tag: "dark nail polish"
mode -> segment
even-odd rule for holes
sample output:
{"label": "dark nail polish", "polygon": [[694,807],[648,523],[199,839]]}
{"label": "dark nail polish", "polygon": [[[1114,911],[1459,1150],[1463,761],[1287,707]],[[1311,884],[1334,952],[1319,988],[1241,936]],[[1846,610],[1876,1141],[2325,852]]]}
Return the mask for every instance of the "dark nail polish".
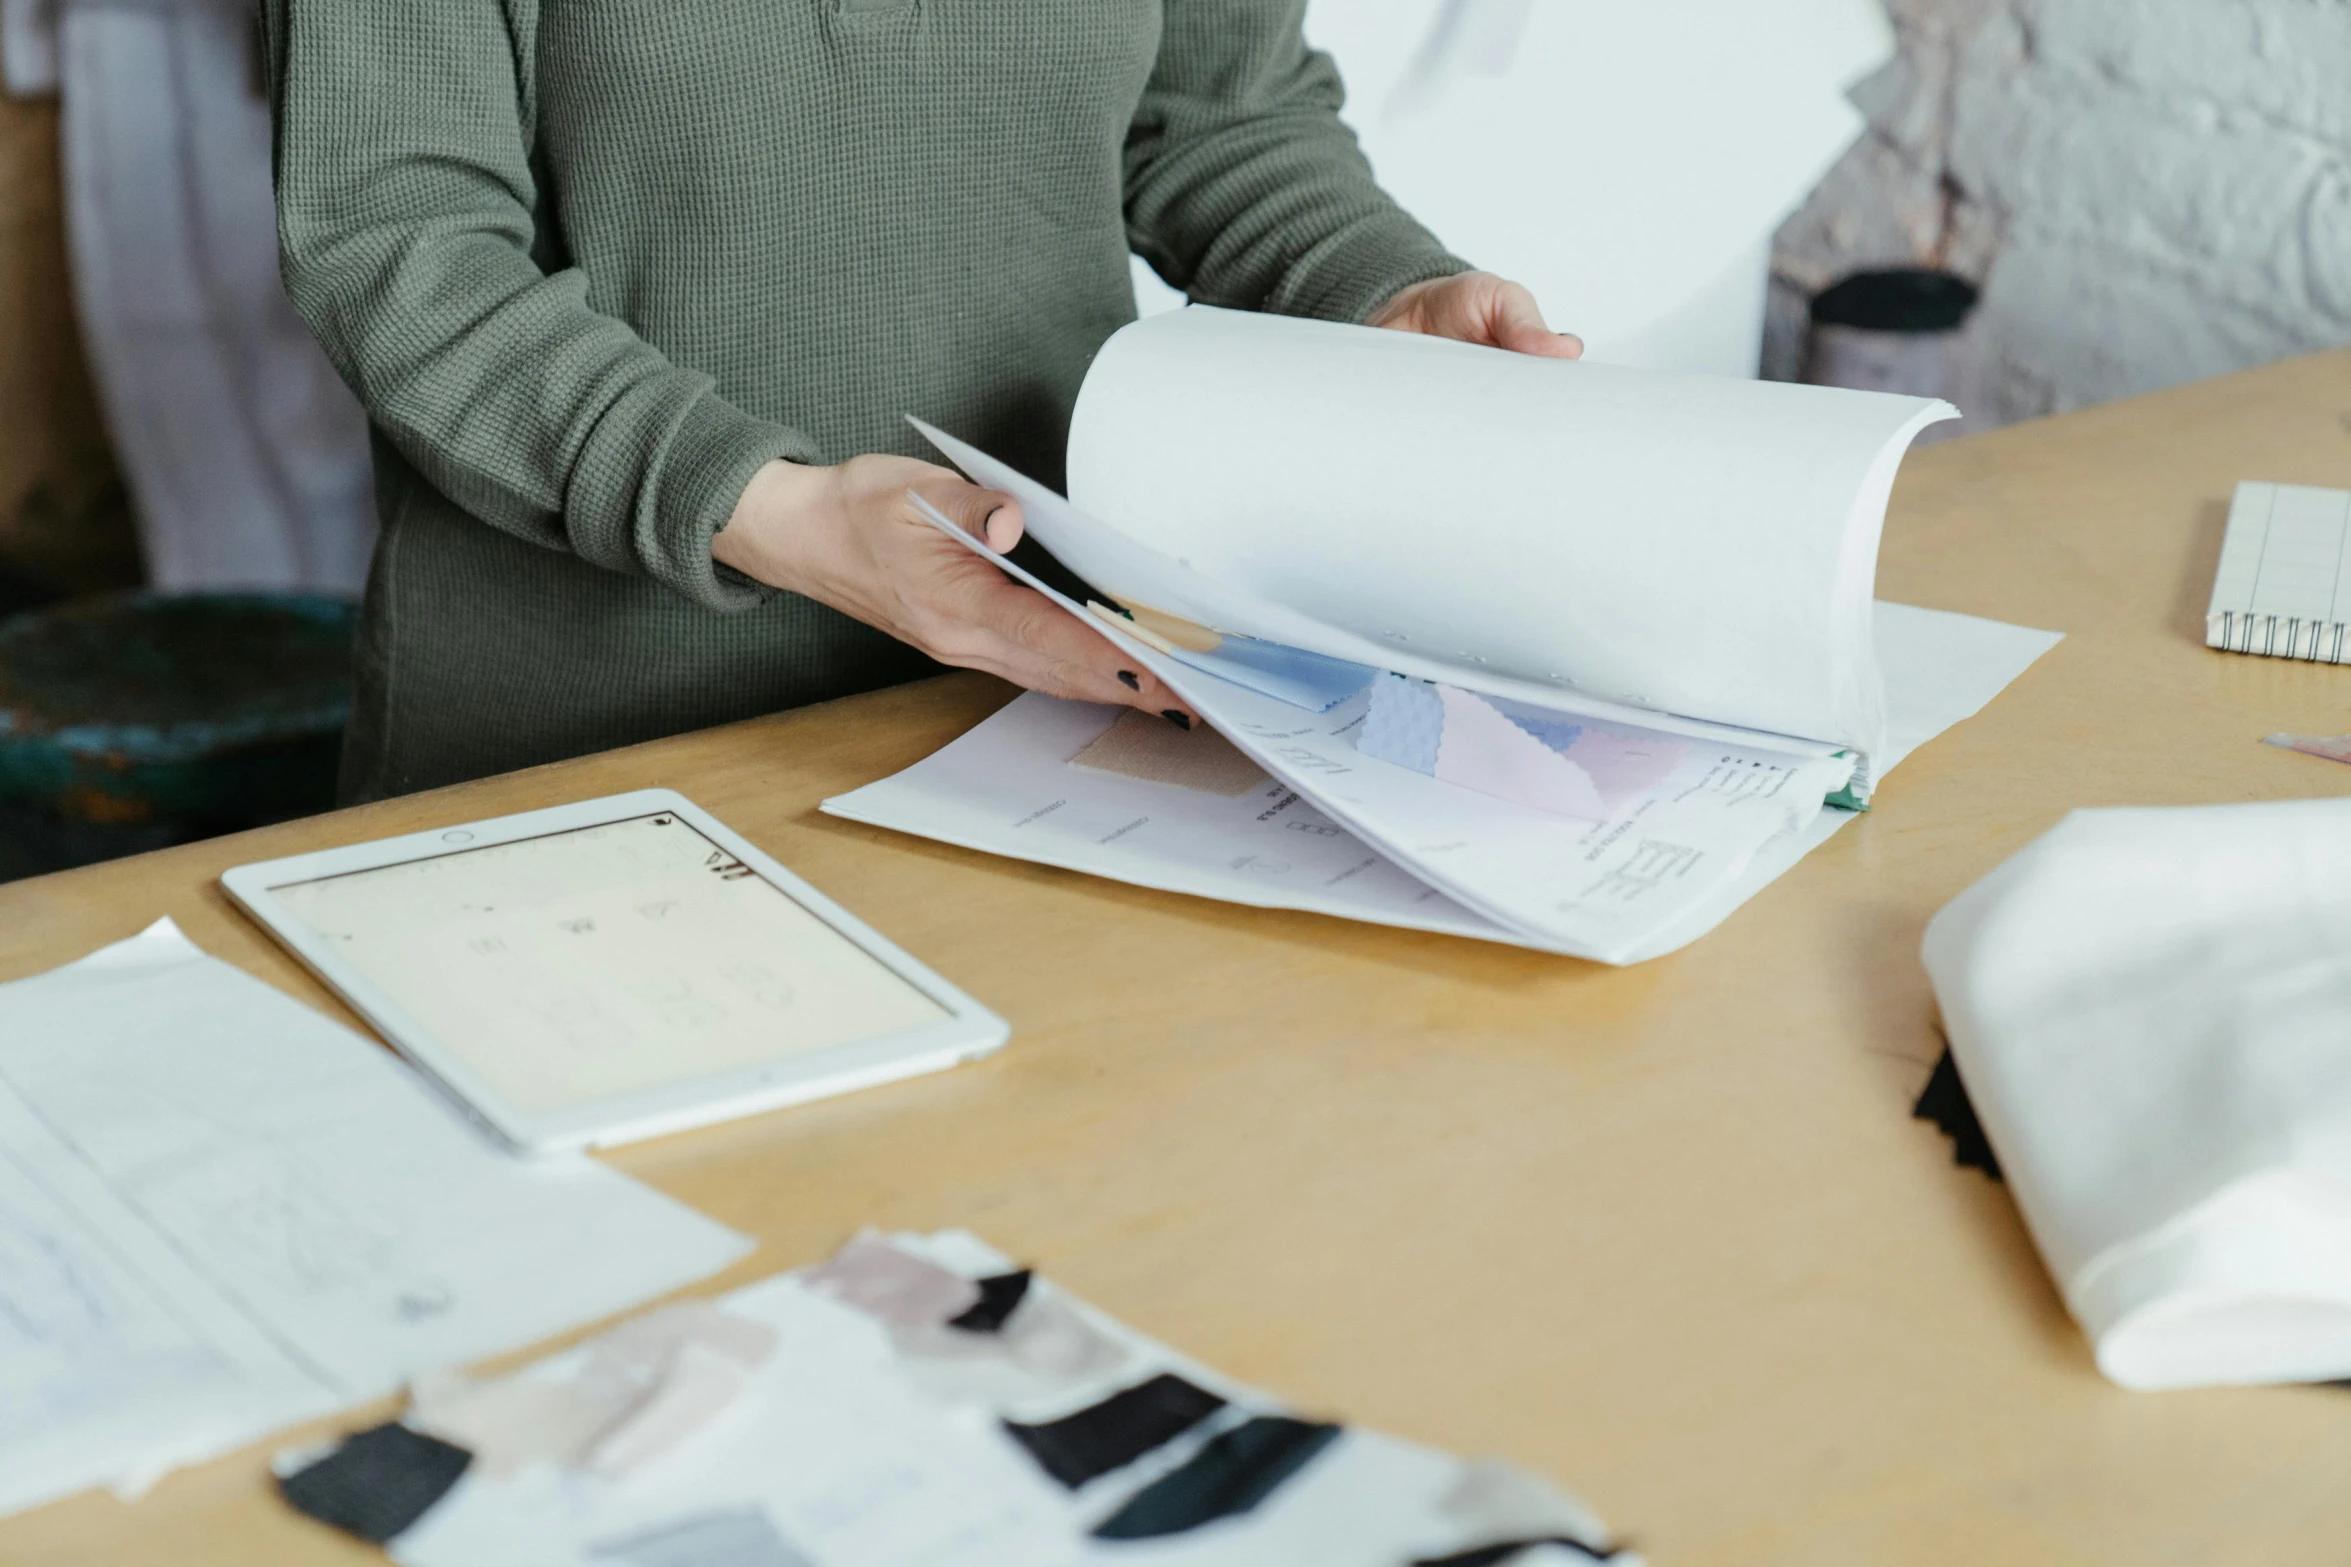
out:
{"label": "dark nail polish", "polygon": [[1189,731],[1192,726],[1192,721],[1189,715],[1177,710],[1164,710],[1162,716],[1177,727],[1184,730]]}
{"label": "dark nail polish", "polygon": [[1138,676],[1134,671],[1120,670],[1117,677],[1121,682],[1131,690],[1140,691],[1140,681]]}

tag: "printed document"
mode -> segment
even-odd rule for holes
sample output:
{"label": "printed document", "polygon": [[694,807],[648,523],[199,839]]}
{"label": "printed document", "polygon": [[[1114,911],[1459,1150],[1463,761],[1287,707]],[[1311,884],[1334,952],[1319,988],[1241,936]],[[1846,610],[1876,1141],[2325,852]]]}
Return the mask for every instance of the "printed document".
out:
{"label": "printed document", "polygon": [[504,1352],[635,1305],[718,1271],[750,1251],[750,1241],[584,1157],[522,1162],[496,1150],[389,1053],[196,947],[168,920],[80,962],[0,988],[0,1514],[102,1483],[133,1487],[166,1469],[235,1448],[278,1428],[392,1391],[414,1372]]}

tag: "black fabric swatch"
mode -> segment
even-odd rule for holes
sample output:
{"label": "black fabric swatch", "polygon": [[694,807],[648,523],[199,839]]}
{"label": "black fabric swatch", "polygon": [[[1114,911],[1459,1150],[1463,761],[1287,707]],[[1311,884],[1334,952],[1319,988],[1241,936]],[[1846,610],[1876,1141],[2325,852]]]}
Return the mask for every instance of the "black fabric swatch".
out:
{"label": "black fabric swatch", "polygon": [[1184,1432],[1223,1406],[1226,1400],[1171,1373],[1162,1373],[1061,1419],[1036,1426],[1005,1422],[1005,1428],[1053,1479],[1072,1490],[1124,1466]]}
{"label": "black fabric swatch", "polygon": [[1475,1548],[1439,1558],[1426,1558],[1415,1561],[1411,1567],[1496,1567],[1522,1552],[1549,1545],[1562,1547],[1593,1562],[1608,1563],[1618,1558],[1620,1552],[1613,1548],[1597,1549],[1571,1537],[1555,1535],[1510,1540]]}
{"label": "black fabric swatch", "polygon": [[1340,1426],[1278,1416],[1258,1417],[1211,1440],[1190,1461],[1146,1487],[1091,1532],[1095,1538],[1110,1540],[1151,1539],[1177,1534],[1251,1510],[1340,1436]]}
{"label": "black fabric swatch", "polygon": [[1969,1098],[1947,1045],[1915,1104],[1912,1118],[1931,1122],[1951,1140],[1955,1165],[1980,1170],[1996,1182],[2004,1180],[1999,1162]]}
{"label": "black fabric swatch", "polygon": [[284,1499],[299,1512],[372,1543],[384,1544],[408,1528],[455,1485],[473,1460],[471,1452],[395,1422],[351,1435],[332,1454],[277,1482]]}
{"label": "black fabric swatch", "polygon": [[948,1321],[948,1327],[971,1333],[988,1334],[1000,1332],[1008,1319],[1026,1297],[1032,1278],[1031,1270],[1023,1269],[1015,1272],[988,1277],[976,1281],[980,1292],[980,1300],[964,1312]]}

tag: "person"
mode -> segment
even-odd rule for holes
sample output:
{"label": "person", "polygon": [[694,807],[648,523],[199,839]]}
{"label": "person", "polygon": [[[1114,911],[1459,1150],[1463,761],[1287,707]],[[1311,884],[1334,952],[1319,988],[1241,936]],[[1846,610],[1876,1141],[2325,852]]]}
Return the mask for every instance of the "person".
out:
{"label": "person", "polygon": [[1453,256],[1381,191],[1342,121],[1336,67],[1302,41],[1303,0],[262,0],[261,40],[271,101],[282,270],[288,293],[370,415],[381,533],[363,605],[342,789],[347,801],[383,797],[853,693],[957,664],[1060,696],[1191,716],[1103,640],[922,522],[913,495],[1003,550],[1020,537],[1018,506],[928,461],[902,414],[920,414],[1057,488],[1070,413],[1089,358],[1134,313],[1129,250],[1196,301],[1433,333],[1513,351],[1574,357],[1524,291]]}

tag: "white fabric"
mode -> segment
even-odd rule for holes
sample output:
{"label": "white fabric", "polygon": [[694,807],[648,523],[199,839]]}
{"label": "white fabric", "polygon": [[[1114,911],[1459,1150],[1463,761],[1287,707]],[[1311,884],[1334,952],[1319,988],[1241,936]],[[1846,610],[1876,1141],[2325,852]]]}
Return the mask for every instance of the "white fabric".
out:
{"label": "white fabric", "polygon": [[[244,0],[181,0],[121,6],[64,0],[59,54],[63,100],[62,143],[68,234],[77,310],[108,424],[136,506],[151,584],[168,592],[252,588],[356,594],[363,582],[375,531],[364,416],[285,297],[278,271],[267,104],[259,89],[253,15]],[[10,28],[12,80],[17,30]]]}
{"label": "white fabric", "polygon": [[2186,808],[2078,811],[1938,913],[1924,945],[1958,1068],[2040,1249],[2109,1378],[2134,1388],[2328,1379],[2351,1375],[2351,799]]}
{"label": "white fabric", "polygon": [[0,82],[13,97],[45,96],[56,92],[59,84],[58,45],[58,0],[0,0]]}

